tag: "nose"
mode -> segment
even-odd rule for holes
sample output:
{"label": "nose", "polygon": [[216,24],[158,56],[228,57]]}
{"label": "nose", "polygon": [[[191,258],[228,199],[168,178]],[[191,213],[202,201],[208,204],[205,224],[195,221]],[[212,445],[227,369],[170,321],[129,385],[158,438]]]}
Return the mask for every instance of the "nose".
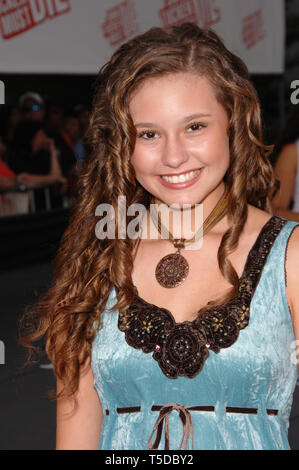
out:
{"label": "nose", "polygon": [[188,160],[188,152],[186,147],[184,143],[180,137],[170,136],[165,139],[165,143],[163,149],[162,159],[162,163],[166,166],[174,168],[178,168]]}

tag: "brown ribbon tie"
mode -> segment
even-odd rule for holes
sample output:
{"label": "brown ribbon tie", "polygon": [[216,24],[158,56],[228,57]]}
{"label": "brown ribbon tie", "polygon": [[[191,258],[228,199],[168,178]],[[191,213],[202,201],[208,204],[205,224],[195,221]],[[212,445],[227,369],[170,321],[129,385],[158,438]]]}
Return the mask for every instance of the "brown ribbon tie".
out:
{"label": "brown ribbon tie", "polygon": [[[191,435],[191,440],[192,448],[193,450],[193,427],[192,418],[188,409],[193,407],[185,407],[176,403],[171,402],[161,407],[160,412],[148,441],[148,448],[152,450],[157,449],[160,443],[163,429],[163,424],[165,420],[165,450],[169,450],[169,414],[174,410],[178,411],[183,427],[183,432],[181,442],[178,450],[180,450],[184,441],[184,450],[186,450],[188,441]],[[152,443],[152,437],[156,430],[156,437],[154,443]]]}
{"label": "brown ribbon tie", "polygon": [[[152,450],[156,450],[160,444],[163,428],[164,420],[165,422],[165,450],[170,450],[169,445],[169,414],[174,410],[178,411],[183,427],[183,433],[181,442],[178,450],[180,450],[184,441],[184,450],[187,450],[187,445],[190,435],[191,437],[192,449],[193,451],[193,425],[190,411],[196,411],[213,412],[215,411],[215,407],[211,405],[187,406],[180,405],[176,403],[171,402],[164,405],[153,405],[151,409],[154,411],[160,411],[159,415],[157,419],[148,442],[148,448]],[[235,407],[227,406],[225,410],[228,413],[258,414],[258,408],[246,407]],[[135,406],[131,407],[117,407],[116,410],[118,414],[127,413],[135,413],[141,411],[141,406]],[[278,409],[266,409],[267,415],[278,415],[279,411]],[[153,444],[152,442],[152,437],[156,430],[157,433]],[[109,416],[110,412],[108,408],[105,411],[106,416]]]}

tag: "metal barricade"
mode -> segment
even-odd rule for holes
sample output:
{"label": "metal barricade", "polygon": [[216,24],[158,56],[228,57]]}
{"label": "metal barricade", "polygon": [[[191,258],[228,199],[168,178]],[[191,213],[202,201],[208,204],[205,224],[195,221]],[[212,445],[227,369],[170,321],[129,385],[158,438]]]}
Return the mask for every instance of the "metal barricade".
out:
{"label": "metal barricade", "polygon": [[[14,215],[35,213],[37,212],[36,203],[36,190],[43,190],[44,194],[45,206],[44,211],[51,211],[52,207],[50,189],[53,185],[48,184],[29,186],[20,184],[20,185],[8,188],[0,188],[0,216]],[[66,208],[70,208],[70,201],[67,196],[63,196],[63,200],[62,207]]]}

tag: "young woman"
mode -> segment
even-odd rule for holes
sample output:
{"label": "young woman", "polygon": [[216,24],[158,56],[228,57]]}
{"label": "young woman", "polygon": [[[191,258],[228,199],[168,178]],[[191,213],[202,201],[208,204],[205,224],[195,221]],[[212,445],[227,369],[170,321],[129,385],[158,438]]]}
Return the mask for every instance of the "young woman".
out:
{"label": "young woman", "polygon": [[[191,449],[289,449],[287,434],[289,416],[297,375],[295,335],[299,339],[297,282],[299,271],[296,261],[299,249],[299,233],[295,224],[272,214],[270,200],[276,182],[268,158],[271,148],[263,145],[259,103],[245,64],[227,49],[215,33],[189,23],[166,31],[156,27],[121,46],[100,72],[88,134],[92,152],[84,162],[79,183],[79,196],[55,262],[55,282],[36,307],[27,313],[23,322],[29,329],[21,342],[33,349],[32,342],[46,335],[46,352],[53,364],[57,380],[57,449]],[[99,205],[107,204],[114,209],[115,234],[119,234],[123,214],[120,200],[128,214],[134,203],[147,209],[141,225],[146,236],[98,236]],[[152,207],[175,207],[168,226],[152,213]],[[195,237],[181,220],[188,204]],[[159,238],[152,237],[147,223],[152,221],[159,233]],[[195,217],[198,206],[203,210],[204,229]],[[128,228],[133,216],[128,215],[125,221]]]}

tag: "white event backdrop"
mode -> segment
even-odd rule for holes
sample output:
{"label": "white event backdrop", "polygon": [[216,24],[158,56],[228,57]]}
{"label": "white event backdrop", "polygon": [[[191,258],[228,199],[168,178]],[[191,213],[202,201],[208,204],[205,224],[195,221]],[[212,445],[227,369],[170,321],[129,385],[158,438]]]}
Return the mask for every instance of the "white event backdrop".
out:
{"label": "white event backdrop", "polygon": [[167,27],[187,21],[192,21],[203,27],[210,27],[222,37],[229,48],[242,57],[251,73],[283,73],[284,67],[285,18],[283,0],[94,0],[0,0],[0,73],[66,73],[95,74],[109,58],[114,50],[122,43],[153,26]]}

